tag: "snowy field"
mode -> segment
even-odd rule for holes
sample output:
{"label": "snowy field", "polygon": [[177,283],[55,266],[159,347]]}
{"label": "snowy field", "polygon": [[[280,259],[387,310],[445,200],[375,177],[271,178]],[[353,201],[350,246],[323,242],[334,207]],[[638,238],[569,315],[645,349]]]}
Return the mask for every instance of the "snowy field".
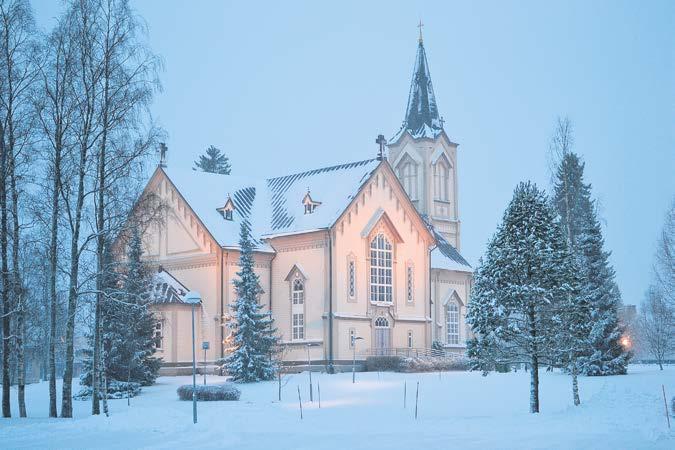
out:
{"label": "snowy field", "polygon": [[[351,384],[351,374],[328,375],[313,373],[315,401],[308,403],[308,373],[288,376],[281,403],[277,402],[277,384],[273,382],[239,386],[243,392],[239,402],[199,403],[199,424],[192,425],[191,402],[177,401],[176,386],[191,381],[190,377],[160,377],[157,385],[147,388],[128,407],[125,400],[111,400],[111,417],[89,417],[90,402],[74,401],[75,420],[47,419],[47,383],[27,387],[29,419],[0,419],[0,448],[230,448],[239,450],[258,449],[491,449],[675,449],[675,430],[668,432],[660,384],[665,385],[669,397],[675,394],[675,366],[661,372],[650,366],[630,366],[628,376],[580,378],[582,405],[576,408],[571,404],[570,378],[561,374],[541,372],[541,414],[528,414],[529,373],[490,374],[486,379],[477,373],[456,372],[423,374],[358,373],[356,385]],[[414,420],[415,384],[420,381],[419,418]],[[299,385],[302,393],[304,419],[300,420],[297,391]],[[404,380],[407,384],[407,409],[403,407]],[[321,408],[318,407],[317,384],[321,387]],[[208,382],[220,382],[221,378],[211,377]]]}

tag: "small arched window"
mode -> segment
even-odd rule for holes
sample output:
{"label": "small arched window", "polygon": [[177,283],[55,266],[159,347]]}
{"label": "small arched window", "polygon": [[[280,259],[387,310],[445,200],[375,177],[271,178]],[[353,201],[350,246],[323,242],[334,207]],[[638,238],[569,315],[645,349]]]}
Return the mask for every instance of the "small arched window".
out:
{"label": "small arched window", "polygon": [[417,181],[418,171],[417,164],[408,157],[404,161],[399,167],[399,178],[406,192],[412,201],[417,199]]}
{"label": "small arched window", "polygon": [[454,345],[459,344],[459,308],[456,302],[451,301],[447,304],[446,309],[446,322],[447,344]]}
{"label": "small arched window", "polygon": [[438,163],[434,165],[434,196],[435,200],[449,201],[449,167],[442,158]]}

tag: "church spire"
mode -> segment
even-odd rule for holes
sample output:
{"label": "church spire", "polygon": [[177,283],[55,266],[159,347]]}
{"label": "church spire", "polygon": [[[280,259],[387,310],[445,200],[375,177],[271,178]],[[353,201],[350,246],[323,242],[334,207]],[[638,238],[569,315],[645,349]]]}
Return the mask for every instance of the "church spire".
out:
{"label": "church spire", "polygon": [[418,46],[416,59],[412,76],[411,84],[405,118],[401,129],[391,141],[397,140],[403,132],[407,130],[415,138],[434,138],[438,136],[443,129],[443,122],[439,114],[432,83],[422,36],[422,24],[421,20],[418,26],[419,30]]}

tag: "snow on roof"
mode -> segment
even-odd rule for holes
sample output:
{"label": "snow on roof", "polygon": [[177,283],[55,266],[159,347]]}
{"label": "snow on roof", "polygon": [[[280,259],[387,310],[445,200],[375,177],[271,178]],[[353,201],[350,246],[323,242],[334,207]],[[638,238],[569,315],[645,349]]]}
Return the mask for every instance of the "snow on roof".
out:
{"label": "snow on roof", "polygon": [[184,297],[189,291],[189,289],[167,271],[160,267],[160,270],[154,275],[153,288],[151,293],[151,302],[157,304],[184,303]]}
{"label": "snow on roof", "polygon": [[464,272],[474,272],[469,263],[464,259],[457,249],[444,238],[435,228],[427,215],[421,215],[427,226],[432,233],[436,242],[436,246],[431,252],[431,269],[441,269]]}
{"label": "snow on roof", "polygon": [[[327,167],[284,176],[260,180],[170,168],[162,169],[219,244],[225,247],[238,247],[239,233],[242,221],[248,225],[256,242],[258,251],[273,251],[270,246],[260,239],[280,235],[301,233],[329,228],[345,209],[378,165],[379,161],[372,159]],[[302,201],[309,189],[314,200],[322,203],[310,214],[306,214]],[[233,220],[226,220],[218,210],[225,204],[229,193],[234,204]]]}

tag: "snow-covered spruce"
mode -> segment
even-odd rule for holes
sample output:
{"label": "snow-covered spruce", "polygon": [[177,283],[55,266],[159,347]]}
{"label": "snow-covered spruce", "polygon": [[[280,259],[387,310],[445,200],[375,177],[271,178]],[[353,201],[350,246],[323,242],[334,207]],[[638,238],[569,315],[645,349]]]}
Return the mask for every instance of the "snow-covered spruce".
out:
{"label": "snow-covered spruce", "polygon": [[555,215],[544,192],[539,190],[534,184],[528,182],[519,184],[499,226],[488,247],[475,274],[475,284],[471,301],[468,306],[467,321],[476,337],[469,342],[467,353],[471,360],[473,369],[479,369],[486,373],[503,364],[527,363],[531,370],[530,412],[539,412],[539,365],[554,364],[559,355],[558,340],[562,332],[560,313],[564,300],[574,293],[574,266],[568,251],[564,235],[555,219]]}
{"label": "snow-covered spruce", "polygon": [[[141,260],[142,252],[142,243],[140,234],[137,229],[132,229],[127,248],[126,262],[118,267],[112,262],[110,252],[106,252],[108,256],[103,284],[105,295],[105,299],[101,306],[101,330],[102,346],[101,373],[99,377],[99,389],[103,390],[106,382],[109,388],[116,382],[134,382],[144,386],[153,384],[157,376],[162,361],[154,355],[155,351],[154,332],[157,319],[148,307],[152,273],[151,269]],[[89,349],[84,362],[84,370],[80,378],[81,384],[90,387],[92,382],[91,372],[92,356]],[[98,394],[102,399],[106,394]]]}
{"label": "snow-covered spruce", "polygon": [[581,304],[588,305],[590,326],[588,330],[577,330],[588,333],[590,346],[579,361],[578,368],[581,373],[588,375],[604,375],[625,374],[627,365],[631,355],[619,344],[623,331],[619,323],[618,310],[621,303],[620,293],[614,278],[614,271],[609,262],[610,253],[604,250],[604,241],[594,202],[591,197],[591,186],[583,180],[584,164],[575,153],[568,151],[563,154],[555,175],[555,182],[552,202],[560,217],[567,239],[579,266]]}
{"label": "snow-covered spruce", "polygon": [[245,382],[252,382],[273,379],[277,368],[273,356],[277,343],[276,331],[273,327],[273,320],[270,315],[261,311],[262,307],[257,301],[261,290],[258,275],[254,273],[253,254],[253,244],[247,223],[243,222],[240,229],[240,251],[238,279],[234,281],[237,298],[235,304],[231,306],[234,310],[233,352],[225,361],[225,368],[234,381]]}

